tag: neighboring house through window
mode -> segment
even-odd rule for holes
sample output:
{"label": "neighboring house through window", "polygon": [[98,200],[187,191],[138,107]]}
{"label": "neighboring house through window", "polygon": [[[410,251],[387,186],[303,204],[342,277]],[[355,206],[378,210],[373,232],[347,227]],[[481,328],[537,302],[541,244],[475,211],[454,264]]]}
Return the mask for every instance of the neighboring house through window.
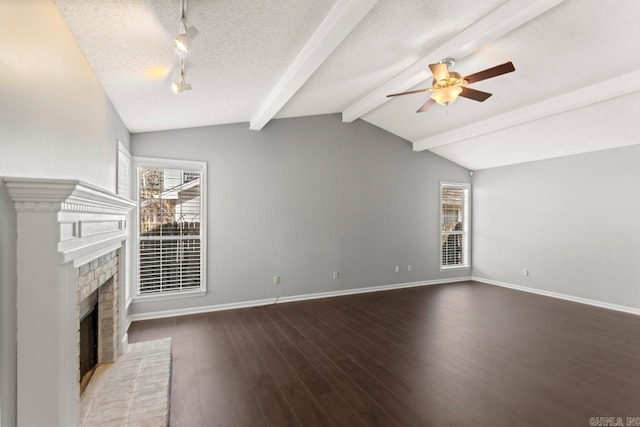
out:
{"label": "neighboring house through window", "polygon": [[137,233],[137,256],[138,296],[206,291],[205,259],[206,245],[205,233],[206,227],[205,207],[206,163],[202,162],[144,158],[136,158],[138,210]]}
{"label": "neighboring house through window", "polygon": [[470,185],[466,183],[448,183],[442,182],[440,186],[441,212],[441,270],[456,268],[466,268],[470,267],[470,246],[469,199]]}

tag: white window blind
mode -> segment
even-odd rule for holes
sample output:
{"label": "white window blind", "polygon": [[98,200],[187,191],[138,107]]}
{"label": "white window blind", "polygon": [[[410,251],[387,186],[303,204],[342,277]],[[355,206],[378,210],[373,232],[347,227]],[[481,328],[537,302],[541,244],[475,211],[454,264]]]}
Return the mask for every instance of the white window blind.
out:
{"label": "white window blind", "polygon": [[190,166],[183,164],[177,166],[139,163],[137,168],[139,212],[138,237],[138,295],[199,290],[204,290],[204,246],[203,202],[204,196],[204,167],[196,165]]}
{"label": "white window blind", "polygon": [[470,188],[469,184],[441,183],[441,269],[468,267],[470,266],[470,247],[469,234],[470,230],[469,213],[469,194]]}

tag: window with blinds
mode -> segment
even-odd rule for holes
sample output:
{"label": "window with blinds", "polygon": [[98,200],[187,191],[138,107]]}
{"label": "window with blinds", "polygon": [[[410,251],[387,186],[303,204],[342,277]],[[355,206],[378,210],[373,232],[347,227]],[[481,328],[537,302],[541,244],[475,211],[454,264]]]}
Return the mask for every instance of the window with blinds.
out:
{"label": "window with blinds", "polygon": [[139,205],[137,253],[138,295],[142,295],[205,290],[204,259],[204,208],[205,164],[198,162],[165,163],[158,160],[137,161],[138,201]]}
{"label": "window with blinds", "polygon": [[470,185],[465,183],[441,183],[440,199],[441,201],[441,269],[462,268],[470,267],[470,244],[469,235],[470,231],[469,210],[469,197]]}

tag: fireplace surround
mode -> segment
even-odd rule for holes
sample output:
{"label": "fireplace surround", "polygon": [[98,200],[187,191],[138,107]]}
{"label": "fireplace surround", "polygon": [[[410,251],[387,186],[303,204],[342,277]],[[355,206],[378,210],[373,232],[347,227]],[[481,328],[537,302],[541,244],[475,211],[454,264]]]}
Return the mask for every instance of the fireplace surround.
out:
{"label": "fireplace surround", "polygon": [[79,337],[80,303],[96,289],[106,285],[110,276],[113,290],[104,294],[112,308],[111,319],[105,318],[99,328],[106,327],[111,331],[111,347],[101,349],[103,360],[112,359],[122,352],[126,343],[126,292],[117,289],[126,290],[126,263],[129,217],[135,203],[97,187],[75,180],[4,177],[4,181],[15,204],[17,227],[17,417],[18,427],[40,425],[68,427],[78,425],[79,397]]}

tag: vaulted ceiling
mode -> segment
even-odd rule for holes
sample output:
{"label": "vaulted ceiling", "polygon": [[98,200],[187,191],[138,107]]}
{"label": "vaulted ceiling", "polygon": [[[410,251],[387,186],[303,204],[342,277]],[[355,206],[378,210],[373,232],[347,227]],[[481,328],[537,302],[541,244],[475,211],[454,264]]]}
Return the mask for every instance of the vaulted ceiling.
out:
{"label": "vaulted ceiling", "polygon": [[[127,127],[132,133],[208,125],[243,122],[256,131],[267,128],[271,119],[341,112],[344,122],[362,119],[410,141],[415,151],[430,150],[472,170],[639,143],[640,79],[640,1],[623,0],[607,5],[595,0],[323,0],[187,0],[187,22],[200,30],[186,60],[185,75],[193,90],[174,95],[170,84],[178,79],[178,66],[172,38],[179,32],[180,0],[56,0],[56,5]],[[517,71],[474,84],[473,88],[494,94],[483,103],[465,99],[418,114],[414,112],[429,98],[427,93],[389,99],[386,94],[431,86],[432,77],[428,65],[448,57],[457,59],[453,69],[464,76],[512,60]]]}

